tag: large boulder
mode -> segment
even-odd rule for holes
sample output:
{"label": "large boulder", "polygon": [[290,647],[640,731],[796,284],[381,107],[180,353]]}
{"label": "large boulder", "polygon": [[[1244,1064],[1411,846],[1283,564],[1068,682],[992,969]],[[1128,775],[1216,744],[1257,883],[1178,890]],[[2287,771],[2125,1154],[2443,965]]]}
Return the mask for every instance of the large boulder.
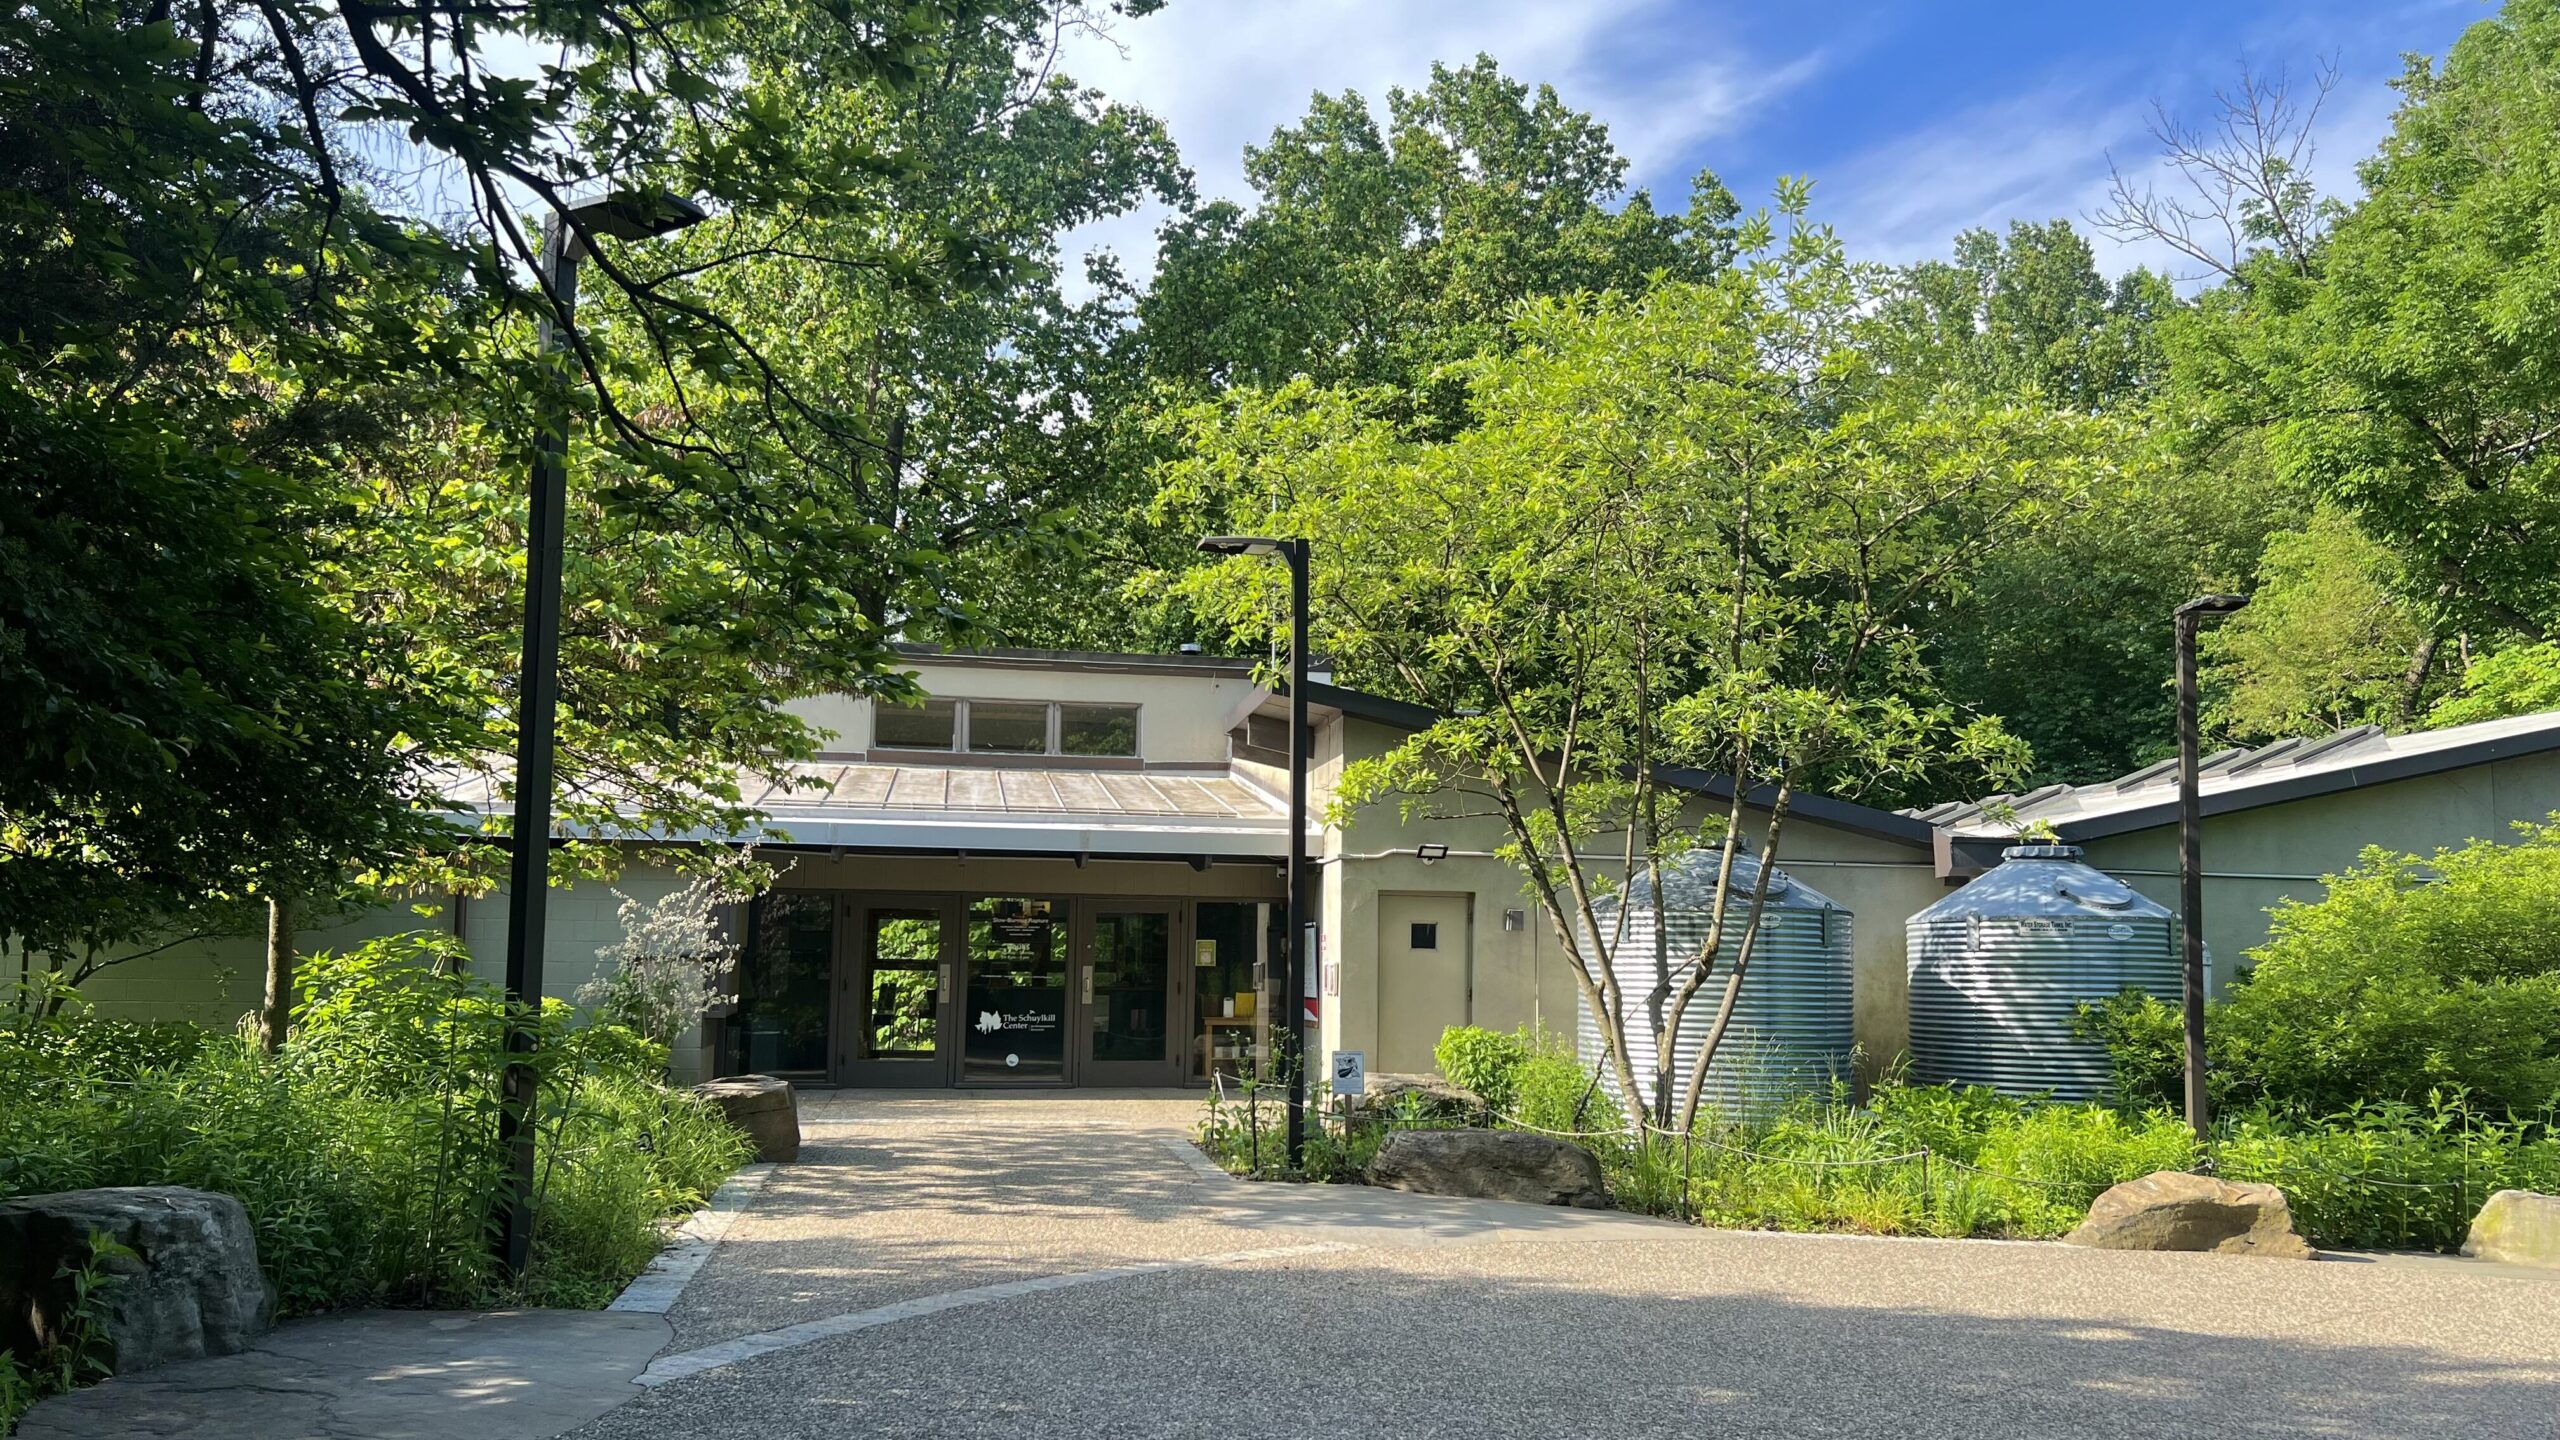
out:
{"label": "large boulder", "polygon": [[742,1075],[709,1081],[693,1088],[723,1111],[730,1123],[755,1142],[758,1160],[770,1162],[796,1161],[801,1143],[796,1093],[789,1081],[762,1075]]}
{"label": "large boulder", "polygon": [[239,1352],[274,1324],[275,1294],[259,1269],[256,1238],[243,1206],[232,1196],[181,1187],[126,1187],[45,1194],[0,1202],[0,1347],[26,1356],[72,1339],[77,1319],[72,1281],[64,1272],[79,1272],[93,1261],[93,1232],[116,1243],[98,1265],[113,1280],[98,1296],[115,1372],[123,1375],[167,1363]]}
{"label": "large boulder", "polygon": [[2065,1243],[2104,1249],[2205,1252],[2299,1259],[2315,1259],[2316,1251],[2295,1233],[2285,1195],[2273,1185],[2233,1182],[2186,1172],[2162,1171],[2111,1187],[2096,1200],[2084,1222],[2065,1237]]}
{"label": "large boulder", "polygon": [[2492,1195],[2475,1218],[2461,1251],[2464,1255],[2504,1263],[2560,1269],[2560,1196],[2517,1190],[2501,1190]]}
{"label": "large boulder", "polygon": [[1383,1072],[1367,1075],[1360,1101],[1361,1110],[1376,1114],[1392,1114],[1412,1103],[1425,1119],[1470,1122],[1482,1119],[1487,1107],[1478,1095],[1434,1073],[1401,1073]]}
{"label": "large boulder", "polygon": [[1462,1129],[1454,1130],[1399,1130],[1390,1134],[1369,1167],[1366,1179],[1373,1185],[1423,1193],[1605,1209],[1609,1203],[1598,1161],[1587,1151],[1561,1140],[1524,1132]]}

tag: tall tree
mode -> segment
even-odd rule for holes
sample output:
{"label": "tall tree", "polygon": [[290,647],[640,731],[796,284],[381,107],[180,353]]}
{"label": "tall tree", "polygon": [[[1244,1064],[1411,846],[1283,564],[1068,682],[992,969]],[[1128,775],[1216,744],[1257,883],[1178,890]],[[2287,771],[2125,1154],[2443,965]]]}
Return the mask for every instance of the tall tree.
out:
{"label": "tall tree", "polygon": [[[1301,373],[1322,384],[1348,383],[1428,389],[1441,365],[1507,346],[1510,311],[1532,297],[1643,288],[1655,274],[1702,279],[1732,257],[1737,205],[1711,171],[1698,175],[1686,213],[1660,213],[1646,191],[1626,189],[1627,164],[1598,120],[1568,108],[1554,90],[1508,79],[1489,55],[1460,68],[1436,63],[1420,90],[1390,89],[1384,126],[1359,94],[1316,95],[1306,116],[1245,153],[1245,172],[1257,204],[1212,203],[1166,227],[1155,281],[1138,305],[1150,374],[1208,393],[1232,384],[1277,385]],[[1464,387],[1452,377],[1437,392],[1444,422]]]}
{"label": "tall tree", "polygon": [[[444,771],[509,749],[525,464],[538,408],[565,390],[578,438],[563,815],[670,829],[743,824],[738,769],[774,772],[813,740],[777,707],[797,686],[891,686],[890,633],[866,597],[928,562],[833,504],[886,443],[776,360],[788,331],[726,310],[716,282],[747,255],[721,247],[779,209],[834,223],[810,263],[889,278],[912,303],[1003,272],[1005,239],[922,215],[897,228],[849,223],[887,203],[860,180],[915,164],[903,137],[812,125],[742,46],[800,44],[834,87],[871,94],[919,84],[983,29],[987,6],[587,1],[541,7],[224,0],[198,5],[31,0],[0,20],[0,350],[9,442],[0,508],[0,657],[16,716],[0,786],[0,930],[26,945],[100,944],[189,903],[328,884],[414,856]],[[534,326],[566,316],[532,264],[550,213],[573,197],[666,188],[710,203],[696,258],[676,263],[569,224],[588,256],[581,324],[560,326],[566,370],[535,359]],[[792,426],[828,426],[832,450],[795,453]]]}
{"label": "tall tree", "polygon": [[2169,157],[2189,183],[2174,203],[2124,185],[2109,217],[2122,231],[2169,240],[2224,278],[2169,334],[2179,428],[2196,449],[2244,445],[2260,453],[2278,481],[2332,506],[2384,549],[2409,650],[2402,673],[2424,676],[2457,636],[2475,653],[2552,641],[2560,608],[2560,464],[2549,445],[2560,400],[2550,296],[2560,292],[2559,144],[2560,4],[2515,0],[2462,35],[2441,65],[2411,57],[2391,135],[2360,169],[2365,195],[2351,206],[2320,200],[2309,183],[2310,129],[2328,79],[2306,100],[2283,84],[2244,77],[2209,136],[2164,124]]}
{"label": "tall tree", "polygon": [[1001,632],[1026,642],[1159,648],[1201,637],[1202,621],[1147,578],[1187,564],[1191,536],[1162,528],[1150,512],[1156,468],[1180,453],[1175,414],[1233,385],[1277,386],[1300,374],[1322,383],[1390,387],[1403,411],[1428,416],[1443,434],[1462,423],[1468,390],[1451,365],[1514,344],[1507,319],[1531,298],[1613,290],[1637,294],[1656,277],[1704,279],[1732,258],[1738,206],[1711,172],[1698,175],[1685,212],[1665,213],[1626,183],[1627,164],[1602,125],[1543,85],[1532,90],[1482,55],[1463,67],[1436,64],[1420,89],[1389,91],[1383,120],[1360,94],[1315,95],[1306,114],[1245,154],[1250,204],[1220,199],[1179,216],[1163,228],[1155,275],[1142,291],[1105,271],[1106,292],[1133,322],[1102,440],[1114,484],[1067,516],[1044,568],[1024,572],[1042,601],[993,615]]}
{"label": "tall tree", "polygon": [[[1933,659],[1950,695],[1979,712],[1998,715],[2035,753],[2036,782],[2095,780],[2151,759],[2172,735],[2169,610],[2193,594],[2246,572],[2266,531],[2287,511],[2265,483],[2136,451],[2109,485],[2091,490],[1986,557],[1966,594],[1950,602],[1930,626]],[[1951,257],[1902,269],[1877,310],[1877,342],[1882,363],[1901,382],[1985,397],[2025,397],[2087,413],[2132,417],[2152,403],[2165,366],[2160,326],[2180,305],[2167,279],[2144,269],[2106,280],[2088,243],[2067,220],[1960,234]]]}
{"label": "tall tree", "polygon": [[[1762,216],[1742,227],[1745,259],[1708,281],[1660,284],[1644,295],[1533,301],[1515,319],[1507,351],[1466,366],[1466,425],[1445,437],[1389,390],[1292,383],[1275,393],[1245,390],[1192,414],[1192,455],[1175,468],[1167,501],[1279,533],[1315,536],[1317,640],[1351,676],[1448,717],[1343,774],[1337,800],[1496,820],[1604,1038],[1609,1073],[1631,1123],[1687,1127],[1750,967],[1770,866],[1747,897],[1729,883],[1740,848],[1777,856],[1795,795],[1813,784],[1851,793],[1915,773],[1951,751],[1996,771],[2014,755],[1995,723],[1960,716],[1934,688],[1918,627],[1992,545],[2089,483],[2099,421],[2034,406],[1884,384],[1862,319],[1876,298],[1873,277],[1847,264],[1829,233],[1801,222],[1802,188],[1785,189],[1785,238]],[[1655,946],[1649,990],[1631,990],[1600,900],[1658,859],[1702,843],[1719,847],[1724,876],[1706,938],[1691,951]],[[1270,567],[1230,562],[1187,575],[1190,592],[1245,639],[1266,637],[1273,620]],[[1730,802],[1701,817],[1661,782],[1665,766],[1699,766],[1733,778]],[[1708,1039],[1682,1056],[1671,1042],[1692,1006],[1713,1007]],[[1637,1076],[1624,1039],[1638,1025],[1656,1036],[1657,1070]]]}

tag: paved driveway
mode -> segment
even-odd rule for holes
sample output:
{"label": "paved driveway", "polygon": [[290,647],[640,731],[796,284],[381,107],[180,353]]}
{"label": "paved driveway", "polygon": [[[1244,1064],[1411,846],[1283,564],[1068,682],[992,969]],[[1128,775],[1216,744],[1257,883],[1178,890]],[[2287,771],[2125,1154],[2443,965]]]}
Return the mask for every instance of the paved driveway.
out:
{"label": "paved driveway", "polygon": [[1229,1180],[1182,1144],[1196,1098],[812,1097],[803,1163],[778,1170],[669,1312],[675,1339],[644,1374],[642,1396],[573,1432],[587,1440],[881,1436],[1963,1436],[2299,1436],[2560,1437],[2560,1278],[2434,1261],[2282,1261],[2087,1252],[2057,1246],[1711,1233],[1626,1216]]}

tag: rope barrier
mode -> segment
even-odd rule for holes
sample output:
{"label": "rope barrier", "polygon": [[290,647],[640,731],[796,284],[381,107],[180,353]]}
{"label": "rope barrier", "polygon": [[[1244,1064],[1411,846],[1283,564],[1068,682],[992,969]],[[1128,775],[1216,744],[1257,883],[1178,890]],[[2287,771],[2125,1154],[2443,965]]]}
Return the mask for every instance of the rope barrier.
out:
{"label": "rope barrier", "polygon": [[[1790,1165],[1813,1169],[1864,1169],[1917,1162],[1925,1168],[1936,1163],[2003,1183],[2049,1190],[2082,1191],[2105,1188],[2111,1182],[2042,1179],[1992,1170],[1925,1147],[1891,1155],[1845,1160],[1769,1154],[1736,1146],[1693,1132],[1687,1134],[1644,1121],[1639,1133],[1706,1147],[1761,1163]],[[2292,1163],[2250,1168],[2273,1173],[2313,1174],[2348,1183],[2408,1191],[2470,1190],[2472,1181],[2404,1181],[2338,1171],[2315,1165]],[[1564,1130],[1538,1125],[1512,1113],[1487,1108],[1486,1118],[1516,1129],[1560,1139],[1627,1139],[1624,1129]],[[1223,1077],[1213,1077],[1213,1088],[1221,1103],[1238,1103],[1225,1097]]]}

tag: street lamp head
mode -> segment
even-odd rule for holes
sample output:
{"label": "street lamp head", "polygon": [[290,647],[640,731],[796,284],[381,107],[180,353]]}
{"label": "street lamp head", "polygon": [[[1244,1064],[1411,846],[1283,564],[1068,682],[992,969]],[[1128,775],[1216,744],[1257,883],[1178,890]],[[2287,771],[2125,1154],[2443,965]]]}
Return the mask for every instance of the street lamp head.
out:
{"label": "street lamp head", "polygon": [[1203,553],[1226,556],[1243,555],[1268,555],[1284,553],[1289,545],[1286,541],[1264,537],[1242,536],[1211,536],[1200,539],[1196,548]]}
{"label": "street lamp head", "polygon": [[2246,607],[2250,602],[2249,597],[2241,595],[2213,594],[2196,598],[2178,607],[2174,613],[2179,616],[2226,615]]}
{"label": "street lamp head", "polygon": [[617,191],[568,205],[566,209],[589,233],[627,240],[645,239],[678,231],[708,218],[708,212],[692,200],[669,192]]}

